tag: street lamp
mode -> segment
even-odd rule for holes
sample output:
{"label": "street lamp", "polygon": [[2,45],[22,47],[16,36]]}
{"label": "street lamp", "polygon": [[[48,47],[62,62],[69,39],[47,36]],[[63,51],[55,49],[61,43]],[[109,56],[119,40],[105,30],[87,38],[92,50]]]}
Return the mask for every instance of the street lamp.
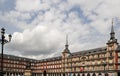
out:
{"label": "street lamp", "polygon": [[1,76],[3,76],[3,54],[4,44],[5,44],[11,41],[12,35],[9,34],[8,36],[9,38],[7,41],[5,38],[5,29],[3,27],[1,30],[1,40],[0,38],[1,46]]}

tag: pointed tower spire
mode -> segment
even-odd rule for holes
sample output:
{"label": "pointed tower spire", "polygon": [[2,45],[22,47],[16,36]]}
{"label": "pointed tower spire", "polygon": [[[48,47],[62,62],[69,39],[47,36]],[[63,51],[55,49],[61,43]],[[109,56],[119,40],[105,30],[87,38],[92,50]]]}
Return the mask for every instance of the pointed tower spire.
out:
{"label": "pointed tower spire", "polygon": [[114,32],[113,21],[113,17],[112,20],[111,32],[112,34]]}
{"label": "pointed tower spire", "polygon": [[111,40],[115,39],[115,34],[113,24],[113,17],[112,19],[112,23],[110,36],[112,37],[110,38]]}
{"label": "pointed tower spire", "polygon": [[68,46],[68,35],[66,35],[66,43],[65,47],[68,48],[69,44]]}
{"label": "pointed tower spire", "polygon": [[115,39],[115,34],[114,29],[113,25],[114,27],[114,22],[113,21],[114,21],[112,17],[112,22],[111,28],[110,39],[110,41],[109,39],[107,44],[115,43],[119,44],[117,43],[117,39]]}
{"label": "pointed tower spire", "polygon": [[70,52],[68,48],[69,44],[68,46],[68,35],[66,35],[66,43],[64,52],[69,53]]}

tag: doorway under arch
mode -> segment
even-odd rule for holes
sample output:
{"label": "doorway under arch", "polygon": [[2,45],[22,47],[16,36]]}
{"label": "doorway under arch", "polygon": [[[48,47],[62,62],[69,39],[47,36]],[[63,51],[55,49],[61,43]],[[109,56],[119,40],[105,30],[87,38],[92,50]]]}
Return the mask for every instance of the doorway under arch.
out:
{"label": "doorway under arch", "polygon": [[46,70],[44,70],[43,76],[46,76]]}

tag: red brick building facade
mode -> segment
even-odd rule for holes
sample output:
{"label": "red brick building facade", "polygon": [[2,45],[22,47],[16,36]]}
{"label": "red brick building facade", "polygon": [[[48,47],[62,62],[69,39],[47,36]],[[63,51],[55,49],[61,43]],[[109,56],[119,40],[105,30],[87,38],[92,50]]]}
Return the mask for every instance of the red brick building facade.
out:
{"label": "red brick building facade", "polygon": [[44,76],[45,73],[48,76],[72,76],[70,75],[77,76],[103,76],[105,73],[105,76],[120,76],[120,45],[118,43],[116,38],[115,37],[115,33],[112,25],[110,36],[110,38],[107,43],[105,47],[103,47],[92,49],[81,51],[73,53],[72,54],[68,48],[68,43],[66,43],[65,48],[66,49],[62,52],[62,56],[50,58],[39,60],[30,59],[26,58],[9,55],[4,55],[4,74],[8,76],[13,76],[22,75],[20,76],[24,75],[24,72],[26,68],[26,66],[29,62],[31,64],[30,68],[33,76]]}

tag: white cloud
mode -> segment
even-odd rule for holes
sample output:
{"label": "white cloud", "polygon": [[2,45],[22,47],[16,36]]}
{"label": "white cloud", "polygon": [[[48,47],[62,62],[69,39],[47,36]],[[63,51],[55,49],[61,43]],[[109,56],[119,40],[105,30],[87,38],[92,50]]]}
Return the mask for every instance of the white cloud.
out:
{"label": "white cloud", "polygon": [[108,32],[108,30],[111,25],[111,19],[117,17],[119,17],[120,13],[119,7],[120,1],[118,0],[114,1],[116,0],[110,0],[112,1],[106,0],[96,0],[98,1],[94,0],[83,0],[77,1],[79,0],[73,0],[75,1],[68,0],[69,4],[73,3],[73,5],[76,4],[78,4],[83,12],[83,15],[87,17],[87,19],[91,20],[93,21],[89,24],[87,25],[91,25],[93,27],[99,32],[103,34],[106,34],[104,33]]}
{"label": "white cloud", "polygon": [[40,0],[17,0],[16,3],[16,10],[24,12],[25,11],[26,12],[30,12],[28,11],[32,12],[30,11],[35,11],[39,10],[40,6]]}
{"label": "white cloud", "polygon": [[[111,30],[108,28],[112,26],[111,25],[112,19],[108,21],[105,21],[101,19],[102,20],[97,19],[99,20],[96,20],[92,22],[91,23],[90,25],[96,29],[96,30],[102,34],[107,34],[105,33],[109,31],[107,30]],[[110,23],[110,21],[111,21],[111,22]]]}
{"label": "white cloud", "polygon": [[[69,36],[70,49],[72,52],[77,51],[81,51],[79,50],[84,49],[98,47],[103,45],[108,41],[104,41],[110,38],[106,38],[106,36],[110,31],[111,23],[111,19],[112,17],[116,17],[120,15],[119,6],[120,1],[118,0],[115,1],[111,0],[112,1],[106,0],[79,0],[66,0],[68,1],[60,0],[17,0],[16,3],[15,9],[8,12],[4,12],[0,11],[0,20],[2,20],[6,22],[6,23],[10,23],[22,29],[22,32],[16,32],[13,34],[13,38],[11,43],[9,44],[8,48],[15,51],[20,51],[21,55],[21,56],[25,56],[35,58],[40,58],[51,57],[59,55],[64,50],[65,40],[65,35],[68,34]],[[74,10],[70,10],[74,8],[72,7],[77,8]],[[118,28],[119,25],[114,26]],[[118,31],[116,32],[119,32],[119,28],[117,29]],[[90,22],[88,21],[86,20],[90,20]],[[77,11],[80,10],[81,12]],[[50,54],[49,55],[49,56],[46,55]]]}
{"label": "white cloud", "polygon": [[56,51],[54,50],[59,48],[61,43],[59,42],[63,41],[63,34],[59,31],[54,28],[43,26],[38,26],[36,27],[32,30],[27,29],[22,33],[15,33],[13,34],[13,38],[11,43],[10,45],[11,49],[16,50],[21,50],[22,53],[26,55],[28,54],[29,55],[37,55],[46,54],[50,53],[49,54],[53,53],[53,51]]}
{"label": "white cloud", "polygon": [[4,3],[5,0],[0,0],[0,4]]}
{"label": "white cloud", "polygon": [[[107,16],[107,18],[116,17],[120,15],[120,10],[118,10],[119,8],[120,1],[119,0],[113,1],[115,0],[108,1],[110,0],[106,0],[105,2],[100,5],[98,9],[95,10],[97,14],[98,12],[99,16],[104,17],[102,18],[106,18]],[[103,11],[102,12],[102,13],[99,12]]]}

